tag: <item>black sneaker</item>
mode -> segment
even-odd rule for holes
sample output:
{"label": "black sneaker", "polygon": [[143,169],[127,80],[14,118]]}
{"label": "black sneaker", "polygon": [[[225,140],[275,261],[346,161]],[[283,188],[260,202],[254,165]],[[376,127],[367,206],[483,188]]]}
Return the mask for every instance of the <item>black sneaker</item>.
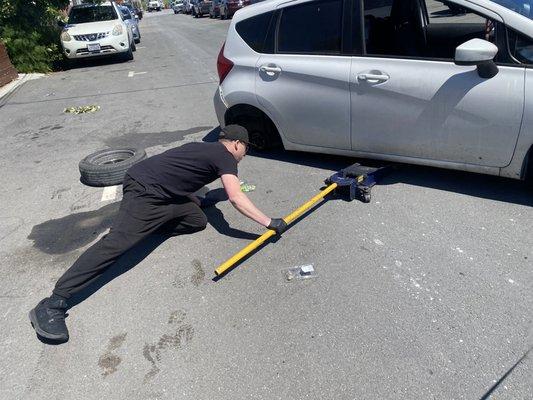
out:
{"label": "black sneaker", "polygon": [[52,297],[43,299],[35,308],[30,311],[29,316],[31,323],[37,334],[44,338],[56,341],[68,341],[69,337],[68,331],[65,322],[67,303],[63,298],[53,295]]}

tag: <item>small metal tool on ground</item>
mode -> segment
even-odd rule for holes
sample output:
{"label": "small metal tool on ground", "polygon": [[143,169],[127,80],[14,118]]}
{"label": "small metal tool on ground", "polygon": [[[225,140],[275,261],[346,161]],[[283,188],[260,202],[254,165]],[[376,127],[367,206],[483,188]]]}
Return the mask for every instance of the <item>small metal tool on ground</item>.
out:
{"label": "small metal tool on ground", "polygon": [[[383,175],[387,172],[388,167],[377,168],[362,166],[356,163],[336,173],[324,181],[328,186],[319,193],[283,219],[288,225],[301,216],[318,202],[331,193],[338,197],[345,197],[350,201],[358,199],[366,203],[370,202],[371,198],[371,189]],[[215,271],[216,276],[221,276],[234,266],[234,265],[275,235],[275,231],[269,230],[225,262],[218,267]]]}

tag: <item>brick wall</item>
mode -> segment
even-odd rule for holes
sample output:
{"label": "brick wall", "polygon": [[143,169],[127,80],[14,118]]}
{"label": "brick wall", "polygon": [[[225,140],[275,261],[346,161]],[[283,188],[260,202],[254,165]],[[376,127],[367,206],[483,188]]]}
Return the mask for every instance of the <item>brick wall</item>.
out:
{"label": "brick wall", "polygon": [[19,76],[18,75],[17,72],[13,66],[8,56],[4,45],[0,42],[0,87],[10,82]]}

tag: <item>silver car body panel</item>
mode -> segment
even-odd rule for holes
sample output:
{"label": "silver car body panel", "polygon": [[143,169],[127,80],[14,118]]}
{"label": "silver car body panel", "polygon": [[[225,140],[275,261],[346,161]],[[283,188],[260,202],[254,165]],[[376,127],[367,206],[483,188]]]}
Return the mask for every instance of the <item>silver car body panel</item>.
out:
{"label": "silver car body panel", "polygon": [[[279,8],[309,2],[314,0],[269,0],[243,8],[236,13],[229,28],[224,53],[235,65],[215,95],[215,108],[219,122],[224,127],[226,110],[238,104],[252,105],[263,111],[275,123],[285,149],[388,160],[520,178],[526,156],[533,143],[533,71],[521,66],[499,66],[500,72],[492,79],[480,79],[474,67],[458,66],[452,62],[395,58],[260,54],[251,49],[236,32],[235,25],[243,19]],[[488,0],[448,0],[479,12],[533,38],[533,21]],[[390,78],[384,83],[359,85],[358,74],[383,71]],[[281,71],[268,73],[259,69],[265,67],[279,66]]]}

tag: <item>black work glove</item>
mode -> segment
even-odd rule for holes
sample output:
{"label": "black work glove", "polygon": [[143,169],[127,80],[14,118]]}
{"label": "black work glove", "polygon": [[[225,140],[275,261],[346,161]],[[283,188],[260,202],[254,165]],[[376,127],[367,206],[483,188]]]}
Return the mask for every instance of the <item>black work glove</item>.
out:
{"label": "black work glove", "polygon": [[273,230],[277,233],[276,234],[280,235],[287,230],[288,226],[286,222],[283,219],[279,218],[272,218],[270,224],[266,227],[269,229]]}

